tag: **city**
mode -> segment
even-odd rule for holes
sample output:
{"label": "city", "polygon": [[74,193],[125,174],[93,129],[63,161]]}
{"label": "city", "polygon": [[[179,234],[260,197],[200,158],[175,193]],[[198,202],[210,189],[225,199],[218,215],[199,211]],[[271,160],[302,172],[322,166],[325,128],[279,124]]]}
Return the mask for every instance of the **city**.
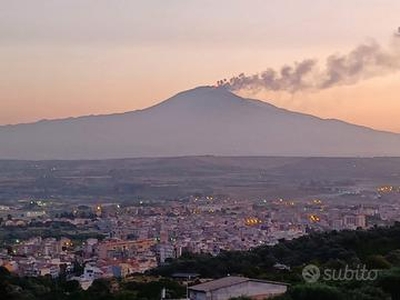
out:
{"label": "city", "polygon": [[[88,283],[98,278],[123,277],[148,271],[166,263],[171,259],[178,258],[184,253],[206,253],[216,256],[222,251],[245,251],[263,245],[275,245],[281,240],[290,240],[317,231],[366,229],[370,227],[389,225],[400,219],[399,187],[391,186],[380,186],[375,189],[353,192],[364,201],[348,205],[331,200],[312,199],[306,200],[284,199],[235,200],[211,196],[192,196],[185,199],[173,201],[140,201],[137,205],[123,206],[117,203],[106,203],[91,205],[70,205],[66,202],[56,203],[49,201],[18,201],[17,206],[0,206],[0,219],[3,233],[1,255],[1,265],[21,276],[46,276],[58,277],[61,271],[73,278],[77,266],[84,266],[83,273],[78,278],[83,286],[88,287]],[[32,235],[39,228],[50,229],[46,237]],[[57,235],[51,236],[52,228],[57,229]],[[28,233],[31,238],[23,238]],[[4,234],[8,229],[10,234]],[[379,199],[379,203],[372,201]]]}
{"label": "city", "polygon": [[0,299],[13,300],[400,300],[400,0],[321,0],[218,1],[198,0],[113,1],[109,0],[0,0]]}

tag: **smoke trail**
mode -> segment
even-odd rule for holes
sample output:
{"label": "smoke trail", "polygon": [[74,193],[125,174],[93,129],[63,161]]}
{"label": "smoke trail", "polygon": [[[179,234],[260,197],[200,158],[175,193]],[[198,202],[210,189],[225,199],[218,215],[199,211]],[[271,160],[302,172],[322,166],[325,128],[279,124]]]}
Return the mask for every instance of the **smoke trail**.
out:
{"label": "smoke trail", "polygon": [[342,85],[351,85],[363,80],[400,71],[400,47],[397,36],[389,48],[383,49],[379,44],[374,41],[360,45],[345,55],[330,55],[323,64],[319,64],[317,60],[309,59],[294,63],[292,66],[286,65],[282,67],[279,71],[269,68],[265,71],[261,73],[253,75],[245,75],[243,73],[228,80],[226,79],[218,81],[216,85],[232,90],[251,90],[255,91],[263,89],[274,91],[286,91],[292,93],[303,90],[320,90]]}

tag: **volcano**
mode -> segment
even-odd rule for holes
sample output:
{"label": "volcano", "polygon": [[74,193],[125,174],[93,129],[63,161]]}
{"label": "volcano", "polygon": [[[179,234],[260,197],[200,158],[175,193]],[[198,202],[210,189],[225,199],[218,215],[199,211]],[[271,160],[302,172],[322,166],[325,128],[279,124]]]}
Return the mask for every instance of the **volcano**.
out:
{"label": "volcano", "polygon": [[313,116],[282,109],[262,101],[242,98],[223,88],[205,86],[182,92],[154,106],[141,110],[117,114],[40,121],[36,123],[0,126],[0,159],[48,160],[53,159],[95,159],[141,157],[160,157],[206,155],[231,156],[303,156],[307,157],[396,156],[400,156],[400,134],[385,132],[332,119],[323,119]]}

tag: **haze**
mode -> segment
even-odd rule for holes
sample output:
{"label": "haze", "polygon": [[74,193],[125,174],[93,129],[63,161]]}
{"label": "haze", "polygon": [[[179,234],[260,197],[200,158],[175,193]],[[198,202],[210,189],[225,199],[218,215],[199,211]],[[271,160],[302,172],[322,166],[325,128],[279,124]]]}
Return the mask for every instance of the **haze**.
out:
{"label": "haze", "polygon": [[[258,73],[268,67],[277,67],[307,58],[323,58],[333,53],[345,53],[371,37],[386,46],[399,26],[398,12],[400,7],[399,1],[380,0],[328,1],[194,1],[105,1],[101,0],[69,1],[1,1],[0,11],[0,124],[16,123],[72,116],[128,111],[150,106],[182,90],[205,84],[214,84],[217,80],[243,73]],[[400,132],[399,73],[388,75],[363,81],[355,85],[331,88],[318,92],[300,92],[293,95],[281,92],[240,93],[253,97],[261,98],[282,107],[327,118],[336,118],[378,129]]]}

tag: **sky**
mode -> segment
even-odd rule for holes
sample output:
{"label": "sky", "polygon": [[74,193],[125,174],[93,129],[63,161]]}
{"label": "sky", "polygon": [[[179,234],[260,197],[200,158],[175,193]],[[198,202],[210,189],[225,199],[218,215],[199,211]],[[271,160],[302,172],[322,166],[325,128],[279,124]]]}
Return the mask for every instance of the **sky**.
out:
{"label": "sky", "polygon": [[[270,67],[279,69],[283,65],[309,58],[322,60],[332,54],[345,54],[360,44],[373,39],[383,46],[388,48],[399,25],[400,0],[224,0],[217,1],[203,0],[145,0],[34,0],[0,0],[0,124],[12,124],[82,115],[115,113],[140,109],[153,105],[177,93],[197,86],[214,84],[218,80],[235,76],[241,73],[256,74]],[[337,86],[319,91],[304,90],[295,93],[245,90],[237,92],[243,96],[257,98],[288,109],[308,113],[325,118],[335,118],[387,131],[400,132],[400,72],[393,72],[344,86]]]}

